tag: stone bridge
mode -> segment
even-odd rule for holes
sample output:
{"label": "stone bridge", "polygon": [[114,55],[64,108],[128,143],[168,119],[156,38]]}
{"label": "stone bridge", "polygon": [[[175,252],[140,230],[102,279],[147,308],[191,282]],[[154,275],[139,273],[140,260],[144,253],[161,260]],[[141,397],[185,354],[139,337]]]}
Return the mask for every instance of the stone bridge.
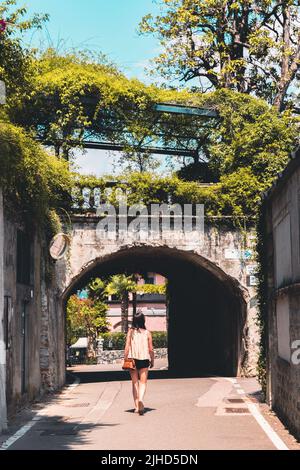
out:
{"label": "stone bridge", "polygon": [[[55,274],[56,296],[59,305],[58,314],[63,318],[65,314],[65,304],[70,295],[85,285],[91,277],[109,275],[119,273],[132,273],[149,271],[160,273],[168,279],[168,340],[169,368],[177,373],[214,374],[235,376],[243,373],[254,374],[257,357],[257,329],[255,325],[256,310],[254,245],[255,241],[255,234],[251,229],[247,232],[237,229],[226,219],[205,219],[203,237],[185,239],[177,230],[161,231],[159,236],[129,240],[118,236],[113,240],[98,237],[97,226],[101,218],[94,213],[89,212],[72,216],[71,222],[69,255],[64,259],[55,262]],[[64,356],[64,350],[58,346],[65,343],[61,339],[56,341],[62,361]],[[45,349],[46,355],[52,354]]]}

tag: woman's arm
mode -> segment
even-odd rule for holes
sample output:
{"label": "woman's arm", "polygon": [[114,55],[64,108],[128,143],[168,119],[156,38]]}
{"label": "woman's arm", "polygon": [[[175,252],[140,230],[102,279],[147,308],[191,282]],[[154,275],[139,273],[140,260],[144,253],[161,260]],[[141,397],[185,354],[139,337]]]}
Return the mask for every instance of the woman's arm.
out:
{"label": "woman's arm", "polygon": [[154,364],[154,351],[153,346],[152,335],[150,331],[148,331],[148,345],[150,357],[151,358],[150,363],[150,368],[153,368]]}
{"label": "woman's arm", "polygon": [[128,357],[130,348],[131,338],[131,331],[133,330],[129,329],[127,333],[126,342],[125,346],[124,359],[126,359],[127,361]]}

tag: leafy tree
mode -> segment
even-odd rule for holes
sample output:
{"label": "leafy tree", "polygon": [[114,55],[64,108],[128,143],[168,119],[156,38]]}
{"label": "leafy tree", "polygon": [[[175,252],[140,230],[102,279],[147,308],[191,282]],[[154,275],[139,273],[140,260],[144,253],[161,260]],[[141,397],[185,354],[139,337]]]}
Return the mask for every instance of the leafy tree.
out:
{"label": "leafy tree", "polygon": [[107,298],[107,294],[106,289],[107,285],[107,281],[100,278],[95,278],[89,282],[87,289],[88,291],[89,297],[93,299],[94,300],[101,301],[105,301]]}
{"label": "leafy tree", "polygon": [[70,208],[71,200],[70,195],[73,184],[73,178],[67,167],[66,163],[49,154],[20,128],[15,126],[4,120],[0,124],[0,164],[1,168],[0,179],[0,185],[3,189],[5,199],[8,207],[14,215],[21,216],[23,221],[27,220],[31,228],[47,229],[50,237],[55,229],[55,211],[62,207]]}
{"label": "leafy tree", "polygon": [[109,141],[116,142],[124,147],[124,152],[129,170],[133,167],[141,171],[154,166],[153,157],[142,148],[152,143],[154,122],[157,118],[153,108],[160,91],[154,87],[148,87],[135,79],[129,80],[110,64],[94,62],[89,56],[81,54],[68,54],[64,56],[60,56],[54,51],[50,49],[34,62],[35,68],[32,76],[31,91],[30,96],[25,96],[19,107],[11,108],[10,115],[13,120],[35,134],[44,143],[49,143],[54,146],[56,155],[68,159],[73,148],[82,147],[83,140]]}
{"label": "leafy tree", "polygon": [[269,185],[278,172],[282,171],[288,160],[290,152],[294,149],[298,139],[298,118],[293,117],[289,111],[279,114],[274,107],[270,107],[264,100],[255,98],[251,96],[223,89],[216,92],[201,95],[199,102],[203,105],[217,109],[221,118],[211,133],[206,146],[207,150],[206,157],[209,168],[218,178],[244,167],[249,167],[258,178]]}
{"label": "leafy tree", "polygon": [[5,81],[7,92],[7,108],[10,109],[18,108],[19,104],[31,90],[34,53],[28,49],[25,49],[22,44],[22,34],[27,31],[33,29],[40,29],[48,18],[48,15],[42,15],[34,14],[31,18],[27,19],[27,9],[24,7],[17,8],[17,0],[6,0],[0,2],[0,18],[3,22],[3,27],[0,33],[0,80]]}
{"label": "leafy tree", "polygon": [[148,15],[143,18],[140,27],[141,32],[156,34],[164,50],[155,60],[158,71],[167,79],[177,78],[185,83],[198,78],[202,90],[225,88],[229,88],[246,93],[255,93],[273,103],[281,110],[289,87],[296,77],[300,65],[299,26],[300,7],[298,1],[288,0],[283,1],[261,0],[231,0],[227,1],[213,0],[161,0],[161,12],[158,16]]}
{"label": "leafy tree", "polygon": [[[149,148],[165,142],[175,147],[179,144],[176,129],[185,125],[187,119],[183,117],[175,118],[167,115],[159,116],[153,108],[158,101],[186,102],[191,98],[187,92],[179,93],[173,90],[165,90],[152,86],[147,86],[135,79],[129,80],[113,66],[101,58],[103,63],[96,62],[91,56],[80,53],[61,56],[49,48],[40,58],[32,59],[29,91],[23,94],[21,99],[10,104],[8,108],[11,120],[31,132],[42,142],[53,146],[56,156],[61,156],[68,160],[74,148],[82,148],[84,140],[116,142],[124,148],[118,162],[128,171],[137,171],[141,172],[153,170],[158,166],[158,161],[151,153]],[[199,130],[199,126],[193,126],[194,139],[202,143],[203,137]]]}
{"label": "leafy tree", "polygon": [[88,339],[88,357],[95,357],[95,350],[96,340],[99,334],[107,331],[107,321],[106,316],[108,307],[105,303],[97,300],[95,301],[91,299],[79,299],[77,295],[72,295],[67,304],[67,341],[70,342],[84,332]]}
{"label": "leafy tree", "polygon": [[111,277],[110,281],[107,286],[106,290],[109,295],[116,295],[120,299],[121,305],[121,326],[122,332],[128,332],[128,321],[129,299],[129,292],[135,292],[137,288],[137,285],[132,276],[127,276],[124,274],[118,274]]}
{"label": "leafy tree", "polygon": [[[247,215],[252,216],[256,214],[261,192],[269,188],[277,174],[283,170],[289,160],[291,152],[297,144],[298,138],[298,125],[299,119],[294,117],[287,111],[280,113],[261,99],[229,90],[224,89],[204,94],[193,94],[193,104],[215,109],[219,112],[220,118],[208,137],[203,153],[204,165],[215,184],[207,187],[198,184],[202,181],[202,175],[193,174],[189,176],[188,181],[183,181],[176,176],[164,177],[150,173],[133,173],[119,176],[117,187],[128,192],[128,204],[132,205],[141,201],[148,206],[153,203],[168,203],[169,200],[180,203],[204,203],[207,215]],[[84,177],[80,186],[105,188],[105,179],[100,180]],[[115,202],[115,189],[108,200]],[[199,181],[189,181],[194,178]]]}
{"label": "leafy tree", "polygon": [[124,317],[127,316],[127,327],[124,325],[124,329],[128,328],[129,293],[132,293],[133,316],[137,310],[137,294],[165,294],[166,290],[166,285],[138,284],[139,275],[136,274],[131,276],[120,275],[116,275],[107,280],[96,278],[91,281],[88,286],[89,296],[91,298],[98,301],[107,302],[107,295],[115,295],[120,299],[122,305],[122,299],[124,296],[124,308],[121,305],[121,310],[124,310]]}

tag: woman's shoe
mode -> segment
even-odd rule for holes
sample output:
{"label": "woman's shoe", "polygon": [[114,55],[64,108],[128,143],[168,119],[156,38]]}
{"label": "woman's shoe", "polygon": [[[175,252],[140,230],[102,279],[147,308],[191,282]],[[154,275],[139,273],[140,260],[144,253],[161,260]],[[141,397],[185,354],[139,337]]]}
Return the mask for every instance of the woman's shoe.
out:
{"label": "woman's shoe", "polygon": [[138,409],[139,415],[143,415],[144,413],[144,405],[142,401],[139,401],[138,405]]}

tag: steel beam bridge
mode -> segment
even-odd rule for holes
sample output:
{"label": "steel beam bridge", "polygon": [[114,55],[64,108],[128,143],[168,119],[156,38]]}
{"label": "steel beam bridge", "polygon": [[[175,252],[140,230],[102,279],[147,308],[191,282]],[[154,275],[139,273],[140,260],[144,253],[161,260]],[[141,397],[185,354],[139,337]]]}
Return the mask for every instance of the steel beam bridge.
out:
{"label": "steel beam bridge", "polygon": [[[155,105],[154,110],[158,113],[174,114],[188,116],[194,118],[199,118],[202,120],[215,119],[219,118],[219,114],[214,110],[200,107],[188,106],[166,103],[159,103]],[[198,149],[192,148],[184,148],[160,146],[146,146],[141,145],[141,146],[132,147],[135,151],[145,153],[161,155],[175,156],[190,157],[195,158],[198,154]],[[88,140],[88,139],[78,143],[74,142],[74,146],[81,146],[86,149],[91,149],[113,151],[121,152],[126,148],[125,144],[116,143],[114,142],[96,140]],[[43,144],[45,145],[52,146],[53,142],[48,141]]]}

